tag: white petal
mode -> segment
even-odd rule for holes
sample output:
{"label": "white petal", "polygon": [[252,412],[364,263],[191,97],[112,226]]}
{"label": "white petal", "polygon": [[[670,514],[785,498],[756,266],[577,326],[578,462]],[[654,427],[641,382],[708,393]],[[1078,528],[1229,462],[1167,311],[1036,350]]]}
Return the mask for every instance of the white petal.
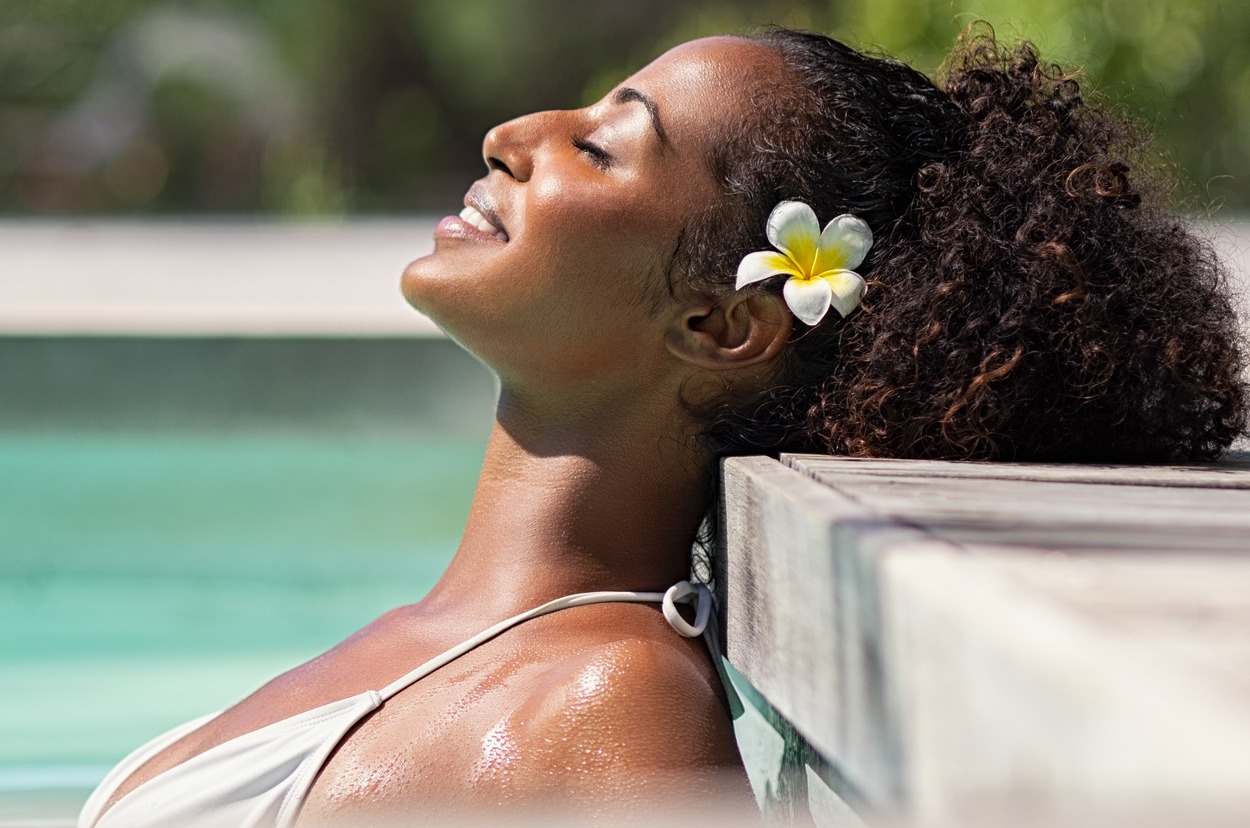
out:
{"label": "white petal", "polygon": [[760,251],[751,253],[744,257],[738,268],[736,280],[736,289],[740,289],[745,286],[777,275],[793,275],[801,273],[786,255],[772,251]]}
{"label": "white petal", "polygon": [[872,233],[867,223],[855,216],[848,214],[842,214],[831,220],[821,233],[815,263],[814,274],[821,274],[836,270],[853,270],[861,264],[873,243]]}
{"label": "white petal", "polygon": [[831,288],[833,308],[844,318],[850,314],[860,303],[864,291],[865,281],[860,275],[850,270],[841,270],[822,275],[820,280],[828,284]]}
{"label": "white petal", "polygon": [[815,273],[812,269],[820,239],[820,229],[814,212],[811,207],[802,202],[794,201],[784,201],[777,205],[771,213],[767,222],[767,237],[773,245],[784,252],[809,276]]}
{"label": "white petal", "polygon": [[833,294],[830,286],[824,279],[812,279],[790,278],[783,287],[783,295],[788,306],[798,319],[808,325],[815,325],[824,317],[830,306]]}

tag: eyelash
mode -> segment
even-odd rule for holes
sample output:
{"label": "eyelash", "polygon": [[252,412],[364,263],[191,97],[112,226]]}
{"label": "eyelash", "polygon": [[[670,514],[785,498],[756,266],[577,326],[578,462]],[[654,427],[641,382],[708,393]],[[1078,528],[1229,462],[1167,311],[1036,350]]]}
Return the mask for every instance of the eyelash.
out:
{"label": "eyelash", "polygon": [[588,141],[584,138],[574,137],[571,144],[578,150],[587,154],[590,158],[592,165],[601,170],[607,170],[613,163],[613,156],[601,147]]}

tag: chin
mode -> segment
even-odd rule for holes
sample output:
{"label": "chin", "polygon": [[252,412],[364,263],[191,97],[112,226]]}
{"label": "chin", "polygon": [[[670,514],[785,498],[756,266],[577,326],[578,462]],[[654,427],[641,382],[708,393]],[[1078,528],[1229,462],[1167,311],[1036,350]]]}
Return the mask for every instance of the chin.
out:
{"label": "chin", "polygon": [[426,257],[414,261],[407,266],[401,275],[400,284],[400,290],[406,301],[417,310],[428,315],[427,311],[422,305],[422,285],[423,277],[421,273],[421,265]]}
{"label": "chin", "polygon": [[440,307],[456,301],[456,290],[446,268],[440,268],[433,260],[436,255],[432,253],[412,261],[403,271],[400,281],[400,291],[409,305],[432,320],[441,327]]}
{"label": "chin", "polygon": [[474,294],[480,294],[483,290],[480,262],[457,255],[457,251],[440,251],[436,245],[435,250],[413,261],[404,269],[400,281],[401,293],[410,305],[442,326],[440,316],[456,312],[457,307],[474,301]]}

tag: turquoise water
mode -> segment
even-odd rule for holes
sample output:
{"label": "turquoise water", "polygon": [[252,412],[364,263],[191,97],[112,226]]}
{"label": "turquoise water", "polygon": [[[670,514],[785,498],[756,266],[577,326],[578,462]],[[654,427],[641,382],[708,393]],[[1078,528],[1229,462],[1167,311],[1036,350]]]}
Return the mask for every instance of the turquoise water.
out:
{"label": "turquoise water", "polygon": [[191,717],[229,704],[275,674],[322,651],[391,607],[420,599],[449,560],[462,530],[485,445],[480,440],[334,435],[223,434],[214,436],[22,435],[0,435],[0,795],[37,790],[83,790],[137,743]]}

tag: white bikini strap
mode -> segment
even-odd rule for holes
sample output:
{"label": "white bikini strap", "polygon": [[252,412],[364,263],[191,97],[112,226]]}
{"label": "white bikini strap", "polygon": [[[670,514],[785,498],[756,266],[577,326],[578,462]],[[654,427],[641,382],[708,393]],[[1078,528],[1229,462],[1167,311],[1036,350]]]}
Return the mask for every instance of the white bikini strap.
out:
{"label": "white bikini strap", "polygon": [[[520,623],[558,610],[597,603],[620,602],[661,603],[664,616],[677,632],[686,637],[695,637],[703,633],[707,626],[712,605],[711,594],[706,585],[681,581],[664,592],[606,591],[573,594],[559,598],[495,624],[464,642],[431,659],[380,690],[381,700],[385,701],[427,675]],[[680,616],[676,608],[677,603],[694,603],[696,616],[693,626]],[[719,648],[711,654],[719,669]]]}
{"label": "white bikini strap", "polygon": [[[680,635],[690,638],[696,637],[702,634],[707,625],[712,607],[712,597],[709,589],[704,583],[694,584],[688,581],[681,581],[671,587],[664,593],[662,601],[662,612],[669,623]],[[691,603],[692,599],[695,604],[695,621],[693,625],[685,621],[676,608],[676,603]]]}

